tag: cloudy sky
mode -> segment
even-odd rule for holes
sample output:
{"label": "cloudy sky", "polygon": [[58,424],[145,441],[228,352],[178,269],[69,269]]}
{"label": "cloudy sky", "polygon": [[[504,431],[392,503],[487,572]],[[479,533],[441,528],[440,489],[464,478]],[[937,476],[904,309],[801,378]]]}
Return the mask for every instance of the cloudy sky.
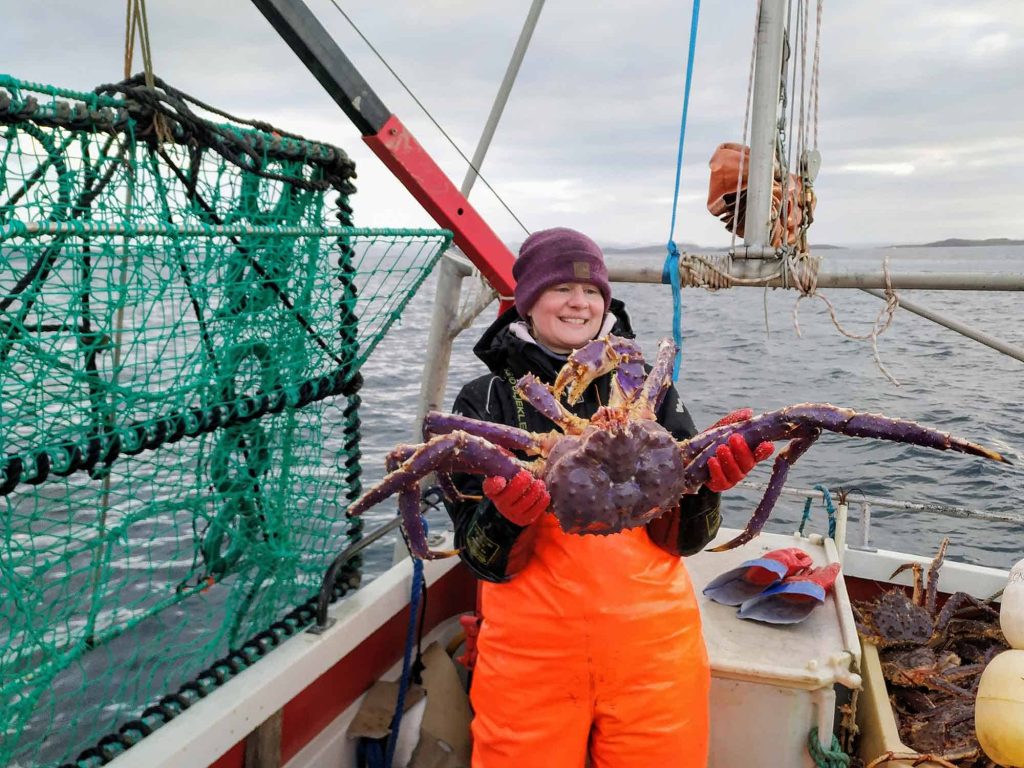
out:
{"label": "cloudy sky", "polygon": [[[821,47],[821,79],[818,145],[824,161],[817,182],[819,205],[811,242],[849,244],[924,242],[949,237],[1024,237],[1024,5],[1018,0],[845,0],[825,3]],[[548,0],[509,104],[483,169],[484,175],[529,230],[564,224],[585,230],[604,244],[632,245],[664,242],[668,234],[691,10],[690,2]],[[156,72],[173,85],[234,114],[265,119],[285,129],[340,145],[355,158],[359,172],[356,220],[362,226],[421,226],[429,223],[410,197],[363,145],[358,133],[256,9],[246,0],[148,0]],[[530,0],[337,0],[457,143],[471,155],[527,13]],[[708,246],[727,245],[729,237],[706,209],[707,162],[717,143],[741,138],[755,7],[753,0],[709,0],[702,5],[676,240]],[[4,17],[2,70],[25,79],[85,90],[123,76],[124,1],[0,0]],[[466,166],[328,0],[308,0],[310,6],[389,108],[406,123],[458,186]],[[518,242],[525,234],[480,183],[471,198],[503,238]]]}

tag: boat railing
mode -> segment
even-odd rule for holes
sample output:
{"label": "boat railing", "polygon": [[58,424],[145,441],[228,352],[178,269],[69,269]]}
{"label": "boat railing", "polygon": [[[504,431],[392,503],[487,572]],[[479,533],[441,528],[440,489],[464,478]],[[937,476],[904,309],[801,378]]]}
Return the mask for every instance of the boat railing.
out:
{"label": "boat railing", "polygon": [[[882,509],[919,514],[936,515],[961,519],[973,519],[991,522],[1005,522],[1019,525],[1024,523],[1024,516],[1004,511],[990,511],[932,502],[913,502],[878,496],[870,496],[857,491],[858,496],[853,496],[849,493],[839,493],[836,505],[836,541],[840,552],[846,547],[870,551],[875,549],[871,543],[872,514],[874,509]],[[812,489],[786,486],[782,489],[781,496],[824,501],[825,493],[818,488]],[[853,544],[846,534],[847,523],[851,508],[855,510],[855,516],[858,522],[858,540]],[[743,481],[737,487],[764,492],[768,484]]]}

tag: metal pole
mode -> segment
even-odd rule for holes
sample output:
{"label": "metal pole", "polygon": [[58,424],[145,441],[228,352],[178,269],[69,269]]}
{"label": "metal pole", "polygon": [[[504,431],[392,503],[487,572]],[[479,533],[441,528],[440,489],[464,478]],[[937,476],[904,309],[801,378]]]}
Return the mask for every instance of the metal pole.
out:
{"label": "metal pole", "polygon": [[[1005,291],[1024,291],[1024,272],[986,273],[921,273],[913,272],[899,273],[889,270],[889,284],[895,289]],[[663,255],[633,255],[606,254],[610,279],[617,282],[662,283]],[[886,276],[882,270],[831,270],[822,266],[816,277],[816,287],[821,288],[871,288],[882,289],[886,287]],[[791,279],[788,283],[781,277],[758,277],[747,269],[756,261],[732,262],[730,277],[752,281],[749,285],[735,284],[731,287],[794,287]],[[722,253],[704,254],[709,261],[721,261]],[[782,265],[763,262],[771,267],[770,274],[780,269]],[[702,254],[687,254],[695,257]]]}
{"label": "metal pole", "polygon": [[745,241],[748,246],[764,246],[770,242],[769,229],[777,136],[785,25],[786,0],[762,0],[759,11],[753,91],[750,164],[745,223]]}
{"label": "metal pole", "polygon": [[463,196],[468,199],[481,167],[524,57],[543,6],[545,0],[534,0],[531,7],[496,97],[460,190]]}
{"label": "metal pole", "polygon": [[836,521],[835,540],[837,552],[840,563],[844,561],[845,557],[848,523],[848,504],[844,501],[837,504],[836,515]]}
{"label": "metal pole", "polygon": [[[442,259],[439,269],[434,308],[426,348],[427,359],[433,362],[426,366],[422,380],[415,427],[418,431],[426,412],[443,408],[449,364],[454,336],[451,326],[451,319],[458,317],[462,279],[472,273],[470,265],[464,261],[446,254]],[[414,439],[419,440],[420,436],[416,435]]]}
{"label": "metal pole", "polygon": [[[424,365],[416,416],[413,426],[412,442],[419,443],[422,439],[421,427],[427,411],[443,409],[445,393],[454,338],[456,334],[452,332],[452,319],[458,316],[462,282],[464,278],[472,274],[472,266],[462,258],[445,253],[439,266],[433,313],[426,347],[425,358],[428,362]],[[392,562],[396,564],[410,555],[402,539],[395,541]],[[434,483],[432,474],[420,482],[421,491]]]}
{"label": "metal pole", "polygon": [[[914,503],[886,497],[872,496],[864,496],[857,498],[847,498],[847,504],[866,505],[907,512],[932,514],[961,519],[978,519],[993,522],[1003,522],[1018,524],[1024,523],[1024,514],[1013,512],[992,512],[984,510],[933,503]],[[796,498],[809,498],[817,500],[822,498],[821,490],[786,486],[780,491],[780,495]],[[762,492],[767,490],[767,484],[743,480],[737,487]]]}
{"label": "metal pole", "polygon": [[[1024,363],[1024,349],[1012,345],[965,324],[949,318],[900,296],[899,301],[900,307],[914,313],[1020,361]],[[886,296],[883,291],[864,288],[864,292],[885,300]]]}
{"label": "metal pole", "polygon": [[[468,199],[483,163],[525,55],[545,0],[534,0],[528,14],[492,107],[460,189],[462,195]],[[452,337],[460,332],[461,328],[448,329]],[[482,312],[485,307],[481,306],[477,312]]]}

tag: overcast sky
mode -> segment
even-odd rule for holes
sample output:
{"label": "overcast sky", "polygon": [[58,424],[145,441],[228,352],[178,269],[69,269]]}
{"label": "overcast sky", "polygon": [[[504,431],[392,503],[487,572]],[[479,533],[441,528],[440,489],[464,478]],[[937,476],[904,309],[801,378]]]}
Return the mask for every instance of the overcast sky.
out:
{"label": "overcast sky", "polygon": [[[817,182],[819,202],[811,243],[851,244],[924,242],[949,237],[1024,237],[1024,4],[1017,0],[833,0],[824,4],[818,144],[824,161]],[[664,242],[668,235],[691,11],[690,2],[548,0],[482,173],[530,230],[565,224],[587,231],[604,244],[631,245]],[[363,144],[358,133],[252,4],[243,0],[148,0],[155,72],[180,89],[239,116],[257,117],[303,135],[341,145],[357,162],[356,223],[362,226],[423,226],[429,220]],[[345,10],[467,154],[471,155],[529,8],[529,0],[338,0]],[[719,142],[741,139],[754,17],[754,0],[708,0],[702,5],[676,239],[708,246],[728,244],[729,235],[705,209],[709,157]],[[4,21],[2,70],[25,79],[85,90],[123,77],[124,1],[0,0]],[[386,104],[431,152],[456,184],[460,184],[466,167],[328,0],[309,0],[310,6]],[[502,237],[518,242],[525,234],[479,183],[471,198]]]}

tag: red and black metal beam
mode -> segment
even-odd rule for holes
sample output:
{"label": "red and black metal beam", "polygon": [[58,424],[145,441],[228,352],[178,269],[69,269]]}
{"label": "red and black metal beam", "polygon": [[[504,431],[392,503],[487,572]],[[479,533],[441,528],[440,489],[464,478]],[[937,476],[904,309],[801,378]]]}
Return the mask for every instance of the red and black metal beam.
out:
{"label": "red and black metal beam", "polygon": [[512,269],[515,257],[398,118],[390,112],[302,0],[251,0],[359,130],[365,142],[410,192],[438,225],[453,232],[455,243],[502,296],[511,296],[514,285]]}

